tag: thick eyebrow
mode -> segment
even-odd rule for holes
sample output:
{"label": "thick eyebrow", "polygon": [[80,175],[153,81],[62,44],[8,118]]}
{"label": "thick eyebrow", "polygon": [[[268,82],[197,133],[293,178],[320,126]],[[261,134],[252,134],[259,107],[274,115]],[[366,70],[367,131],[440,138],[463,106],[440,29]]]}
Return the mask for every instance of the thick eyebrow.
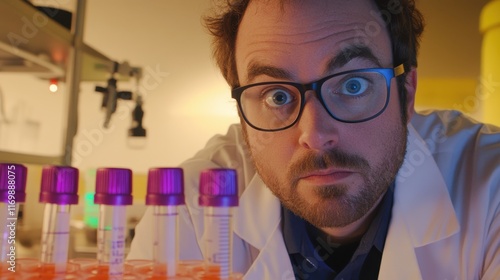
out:
{"label": "thick eyebrow", "polygon": [[248,66],[247,82],[252,82],[257,76],[264,75],[274,78],[278,79],[287,80],[291,80],[292,76],[290,72],[282,68],[275,67],[267,65],[264,65],[257,62],[253,62]]}
{"label": "thick eyebrow", "polygon": [[360,59],[367,60],[373,63],[378,67],[381,67],[381,64],[377,57],[374,55],[370,48],[364,45],[351,45],[344,48],[335,56],[328,62],[326,67],[325,72],[330,73],[334,72],[336,69],[341,67],[345,65],[349,62],[354,59]]}

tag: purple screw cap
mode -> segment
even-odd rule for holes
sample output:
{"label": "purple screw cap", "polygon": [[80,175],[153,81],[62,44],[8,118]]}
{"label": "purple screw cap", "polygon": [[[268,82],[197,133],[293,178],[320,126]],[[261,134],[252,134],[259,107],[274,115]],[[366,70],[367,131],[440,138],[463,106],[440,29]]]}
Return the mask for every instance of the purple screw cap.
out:
{"label": "purple screw cap", "polygon": [[48,203],[64,205],[69,204],[78,204],[78,182],[79,174],[78,169],[67,166],[45,166],[42,171],[41,188],[39,199],[39,202],[44,203]]}
{"label": "purple screw cap", "polygon": [[238,206],[238,198],[237,177],[236,170],[219,168],[220,169],[207,169],[201,172],[200,177],[200,187],[199,191],[200,195],[199,200],[199,205],[204,206],[225,207]]}
{"label": "purple screw cap", "polygon": [[147,188],[146,205],[185,205],[183,169],[179,168],[152,168],[149,170],[148,177]]}
{"label": "purple screw cap", "polygon": [[[1,163],[0,166],[0,202],[9,203],[9,200],[14,202],[19,203],[25,202],[26,196],[25,190],[26,188],[27,168],[23,165],[19,164]],[[13,196],[9,198],[9,190]]]}
{"label": "purple screw cap", "polygon": [[96,173],[96,192],[94,198],[94,204],[117,205],[131,205],[133,201],[132,192],[132,172],[130,169],[118,168],[99,168]]}

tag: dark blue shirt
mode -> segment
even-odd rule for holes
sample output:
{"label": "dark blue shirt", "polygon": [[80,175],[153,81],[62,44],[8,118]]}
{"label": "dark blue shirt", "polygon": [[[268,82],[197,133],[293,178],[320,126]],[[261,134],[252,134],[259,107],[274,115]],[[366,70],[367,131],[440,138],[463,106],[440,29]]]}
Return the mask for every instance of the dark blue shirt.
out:
{"label": "dark blue shirt", "polygon": [[377,279],[386,237],[390,221],[393,202],[393,185],[388,190],[384,196],[374,218],[367,231],[358,242],[340,245],[333,243],[329,237],[316,228],[287,209],[282,206],[283,216],[283,236],[295,274],[296,279],[312,279],[316,280],[325,279]]}

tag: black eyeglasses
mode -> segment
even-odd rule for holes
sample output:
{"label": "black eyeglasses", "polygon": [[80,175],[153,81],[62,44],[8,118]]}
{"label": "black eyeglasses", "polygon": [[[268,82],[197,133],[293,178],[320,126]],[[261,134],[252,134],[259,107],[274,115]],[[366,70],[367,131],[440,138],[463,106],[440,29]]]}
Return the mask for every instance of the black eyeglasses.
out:
{"label": "black eyeglasses", "polygon": [[277,131],[286,129],[294,125],[299,119],[305,104],[305,93],[309,90],[315,91],[317,98],[332,118],[342,122],[351,123],[357,123],[370,120],[381,114],[387,106],[389,100],[391,79],[404,73],[404,66],[402,64],[394,68],[371,68],[354,70],[337,73],[308,84],[303,84],[291,82],[267,82],[252,84],[232,89],[232,98],[236,99],[242,115],[247,124],[258,130],[265,131]]}

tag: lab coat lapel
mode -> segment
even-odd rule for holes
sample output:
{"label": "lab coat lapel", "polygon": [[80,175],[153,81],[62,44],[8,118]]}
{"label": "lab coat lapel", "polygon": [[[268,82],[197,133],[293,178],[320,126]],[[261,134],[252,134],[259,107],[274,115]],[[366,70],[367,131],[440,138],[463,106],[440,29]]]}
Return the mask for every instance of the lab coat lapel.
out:
{"label": "lab coat lapel", "polygon": [[431,153],[413,127],[409,124],[409,136],[405,161],[397,176],[391,222],[385,244],[379,276],[379,279],[422,279],[421,269],[425,267],[425,260],[418,258],[415,250],[426,245],[437,246],[439,242],[451,236],[459,231],[459,225],[446,185],[438,167]]}
{"label": "lab coat lapel", "polygon": [[256,174],[240,198],[240,203],[235,215],[235,223],[234,230],[235,234],[255,248],[260,251],[245,275],[245,279],[294,279],[294,275],[282,236],[281,223],[281,207],[279,201],[265,185],[257,174]]}
{"label": "lab coat lapel", "polygon": [[274,228],[267,242],[247,272],[244,277],[245,280],[268,279],[295,280],[295,276],[282,236],[281,226],[278,223],[278,226]]}
{"label": "lab coat lapel", "polygon": [[258,175],[255,175],[243,193],[240,198],[239,205],[235,213],[235,221],[234,230],[237,235],[254,247],[260,250],[264,247],[274,229],[280,222],[281,217],[280,210],[280,202],[264,184]]}

